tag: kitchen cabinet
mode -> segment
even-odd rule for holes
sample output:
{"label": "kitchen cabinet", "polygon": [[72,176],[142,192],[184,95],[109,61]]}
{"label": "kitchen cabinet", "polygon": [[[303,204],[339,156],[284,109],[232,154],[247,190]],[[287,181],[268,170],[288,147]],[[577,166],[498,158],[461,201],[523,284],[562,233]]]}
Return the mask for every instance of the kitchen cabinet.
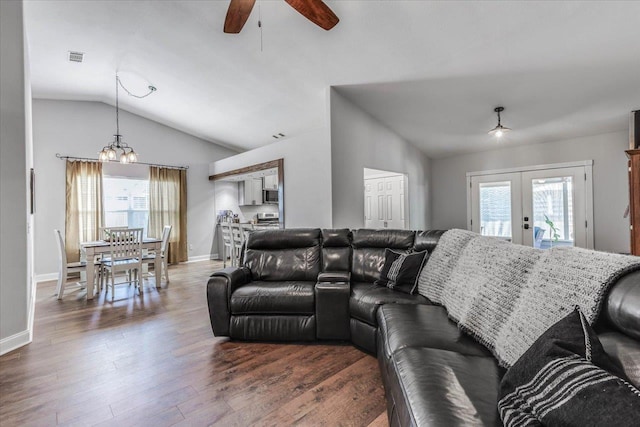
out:
{"label": "kitchen cabinet", "polygon": [[278,190],[278,177],[277,173],[272,175],[268,175],[264,177],[264,189],[267,190]]}
{"label": "kitchen cabinet", "polygon": [[256,178],[254,179],[248,179],[244,181],[244,189],[243,194],[244,196],[242,205],[263,205],[263,182],[262,178]]}

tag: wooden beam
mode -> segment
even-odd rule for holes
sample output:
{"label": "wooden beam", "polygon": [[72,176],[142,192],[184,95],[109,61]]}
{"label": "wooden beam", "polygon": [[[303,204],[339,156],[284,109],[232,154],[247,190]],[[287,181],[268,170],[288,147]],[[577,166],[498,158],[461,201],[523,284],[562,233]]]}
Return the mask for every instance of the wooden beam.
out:
{"label": "wooden beam", "polygon": [[276,167],[280,167],[283,163],[283,158],[275,160],[266,162],[249,166],[242,168],[229,171],[209,176],[209,180],[214,181],[222,179],[230,176],[251,173],[269,169]]}

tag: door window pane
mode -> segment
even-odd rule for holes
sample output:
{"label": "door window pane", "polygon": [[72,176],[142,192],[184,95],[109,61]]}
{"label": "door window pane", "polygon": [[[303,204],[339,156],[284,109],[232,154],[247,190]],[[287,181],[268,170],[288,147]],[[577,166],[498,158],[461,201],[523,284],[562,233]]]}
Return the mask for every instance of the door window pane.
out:
{"label": "door window pane", "polygon": [[571,176],[532,180],[534,239],[534,247],[545,249],[555,246],[574,246],[573,180]]}
{"label": "door window pane", "polygon": [[143,237],[147,238],[147,230],[149,215],[149,181],[147,180],[118,177],[103,176],[103,181],[105,201],[104,205],[105,213],[105,226],[110,227],[144,228]]}
{"label": "door window pane", "polygon": [[479,183],[479,189],[480,211],[480,234],[487,236],[492,236],[504,238],[511,240],[512,236],[511,205],[511,183],[508,181],[501,182]]}

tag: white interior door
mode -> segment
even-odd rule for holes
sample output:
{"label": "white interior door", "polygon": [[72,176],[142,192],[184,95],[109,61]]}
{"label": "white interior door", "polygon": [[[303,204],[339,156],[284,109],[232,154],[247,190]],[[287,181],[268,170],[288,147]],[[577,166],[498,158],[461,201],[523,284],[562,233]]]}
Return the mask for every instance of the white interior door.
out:
{"label": "white interior door", "polygon": [[384,228],[385,215],[384,210],[384,178],[366,179],[365,182],[365,228],[370,228],[375,229]]}
{"label": "white interior door", "polygon": [[471,178],[471,230],[482,235],[502,238],[518,244],[522,244],[521,222],[522,212],[521,173],[506,173],[502,174],[475,176]]}
{"label": "white interior door", "polygon": [[366,228],[381,229],[381,228],[404,229],[406,224],[406,218],[405,179],[404,175],[396,175],[387,177],[365,179],[364,182],[365,219],[364,224]]}
{"label": "white interior door", "polygon": [[384,179],[385,191],[384,195],[386,204],[385,209],[385,213],[386,215],[384,227],[394,229],[405,229],[404,210],[404,176],[399,175],[397,176]]}
{"label": "white interior door", "polygon": [[585,184],[587,175],[584,167],[567,168],[522,172],[523,204],[523,244],[543,249],[549,248],[553,246],[575,246],[587,248],[592,247],[589,242],[588,233],[586,190]]}
{"label": "white interior door", "polygon": [[540,167],[527,171],[472,175],[469,180],[469,194],[468,199],[471,230],[483,235],[503,238],[519,244],[545,249],[555,246],[575,246],[593,249],[591,178],[591,165],[544,168]]}

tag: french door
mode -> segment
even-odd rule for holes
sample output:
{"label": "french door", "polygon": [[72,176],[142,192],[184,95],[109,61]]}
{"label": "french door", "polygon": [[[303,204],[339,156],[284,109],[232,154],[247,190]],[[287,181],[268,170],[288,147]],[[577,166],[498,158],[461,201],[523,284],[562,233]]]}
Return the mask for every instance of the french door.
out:
{"label": "french door", "polygon": [[469,174],[469,202],[470,229],[483,235],[499,237],[516,243],[543,249],[558,246],[573,246],[593,248],[591,180],[591,164],[585,165],[556,167],[552,166],[531,168],[532,170]]}

